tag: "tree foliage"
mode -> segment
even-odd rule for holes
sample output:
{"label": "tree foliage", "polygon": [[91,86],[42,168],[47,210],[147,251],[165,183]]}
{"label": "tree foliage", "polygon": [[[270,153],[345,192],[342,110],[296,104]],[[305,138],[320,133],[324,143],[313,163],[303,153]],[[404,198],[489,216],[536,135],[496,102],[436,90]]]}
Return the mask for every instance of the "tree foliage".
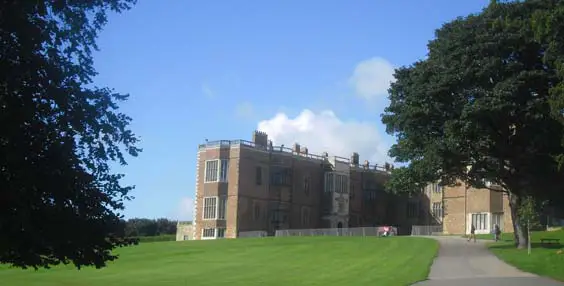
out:
{"label": "tree foliage", "polygon": [[156,219],[156,220],[144,218],[133,218],[126,221],[125,224],[125,235],[128,237],[136,237],[155,236],[169,234],[176,234],[176,222],[163,218]]}
{"label": "tree foliage", "polygon": [[520,219],[521,227],[532,230],[539,229],[543,228],[542,227],[540,218],[540,214],[543,207],[543,204],[534,199],[532,196],[527,196],[522,198],[520,207],[518,209],[518,214]]}
{"label": "tree foliage", "polygon": [[[494,1],[480,13],[459,18],[444,25],[436,31],[436,38],[428,43],[428,57],[413,64],[396,70],[394,82],[389,91],[390,103],[382,117],[388,133],[396,135],[397,141],[390,150],[390,155],[400,162],[408,162],[409,166],[393,170],[389,188],[401,191],[419,191],[426,183],[439,181],[444,185],[453,185],[461,182],[476,188],[489,188],[488,182],[501,187],[510,194],[510,203],[519,246],[527,245],[521,229],[517,212],[523,197],[532,196],[540,200],[562,198],[562,173],[558,166],[558,158],[564,151],[562,140],[564,133],[560,103],[562,78],[560,65],[564,50],[554,47],[561,28],[552,22],[554,10],[560,13],[564,1],[531,1],[498,3]],[[541,19],[546,30],[539,29]]]}
{"label": "tree foliage", "polygon": [[110,251],[116,247],[129,244],[131,240],[125,239],[120,219],[124,201],[130,199],[128,193],[133,187],[120,185],[121,175],[110,172],[110,162],[126,163],[124,154],[135,156],[141,151],[136,147],[138,140],[128,128],[131,118],[119,112],[117,103],[127,99],[127,95],[119,94],[108,88],[93,86],[92,80],[96,73],[93,67],[92,52],[97,49],[95,42],[98,33],[107,20],[107,11],[121,12],[133,6],[136,0],[120,0],[64,1],[44,0],[40,1],[0,1],[0,132],[0,263],[8,263],[18,267],[47,267],[61,263],[74,263],[75,267],[88,266],[102,267],[107,262],[117,258]]}

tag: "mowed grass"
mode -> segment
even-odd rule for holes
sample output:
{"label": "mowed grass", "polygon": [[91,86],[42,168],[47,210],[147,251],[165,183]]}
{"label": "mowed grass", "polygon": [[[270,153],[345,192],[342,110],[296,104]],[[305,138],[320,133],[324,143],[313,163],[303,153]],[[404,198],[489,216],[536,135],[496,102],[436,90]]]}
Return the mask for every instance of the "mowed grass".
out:
{"label": "mowed grass", "polygon": [[267,285],[326,285],[409,285],[417,281],[426,279],[432,261],[438,249],[437,241],[423,238],[403,237],[377,238],[373,237],[289,237],[282,238],[243,239],[210,241],[167,242],[146,243],[117,250],[121,258],[107,267],[99,270],[88,268],[79,271],[70,266],[58,267],[47,270],[29,270],[9,269],[5,266],[0,267],[0,280],[2,285],[19,286],[121,286],[128,285],[143,286],[228,285],[232,286]]}
{"label": "mowed grass", "polygon": [[[524,271],[537,274],[543,276],[550,277],[557,280],[564,281],[564,245],[564,230],[545,232],[531,232],[531,254],[528,255],[528,249],[515,249],[513,233],[505,233],[501,235],[501,240],[496,243],[492,243],[488,244],[489,249],[498,257],[508,263]],[[560,244],[550,246],[541,244],[540,238],[556,238],[560,239]],[[492,239],[492,235],[476,237],[486,239]]]}

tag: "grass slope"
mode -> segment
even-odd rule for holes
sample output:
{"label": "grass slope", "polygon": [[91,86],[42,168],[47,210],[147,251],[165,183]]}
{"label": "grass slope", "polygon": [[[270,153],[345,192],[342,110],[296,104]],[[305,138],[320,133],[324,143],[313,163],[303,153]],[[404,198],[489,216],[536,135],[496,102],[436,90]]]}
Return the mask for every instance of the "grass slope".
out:
{"label": "grass slope", "polygon": [[232,286],[269,285],[324,285],[407,285],[426,278],[433,259],[438,249],[437,241],[422,238],[402,237],[382,238],[364,237],[289,237],[283,238],[245,239],[212,241],[166,242],[141,244],[137,246],[119,249],[120,259],[103,269],[85,269],[78,271],[69,266],[59,267],[48,270],[23,270],[0,267],[0,279],[2,285],[21,286],[125,286],[130,285],[141,286],[228,285]]}
{"label": "grass slope", "polygon": [[[564,244],[564,230],[548,232],[531,232],[531,254],[527,255],[527,249],[517,250],[513,242],[513,233],[506,233],[502,234],[501,241],[494,243],[488,245],[491,251],[502,260],[524,271],[537,274],[543,276],[550,277],[557,280],[564,281],[564,247],[561,245]],[[541,245],[540,238],[560,238],[560,245],[548,246]],[[482,239],[493,239],[491,234],[486,236],[476,236]]]}

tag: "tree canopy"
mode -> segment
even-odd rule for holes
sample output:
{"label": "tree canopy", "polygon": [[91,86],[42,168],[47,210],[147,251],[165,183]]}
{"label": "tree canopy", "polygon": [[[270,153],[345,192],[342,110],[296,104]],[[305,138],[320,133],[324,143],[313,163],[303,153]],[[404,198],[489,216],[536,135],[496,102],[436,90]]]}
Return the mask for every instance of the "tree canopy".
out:
{"label": "tree canopy", "polygon": [[144,218],[133,218],[125,221],[125,235],[128,237],[134,237],[155,236],[167,234],[176,234],[176,222],[163,218],[156,219],[156,220]]}
{"label": "tree canopy", "polygon": [[126,164],[125,155],[136,156],[141,150],[137,147],[138,139],[128,127],[131,118],[118,111],[118,103],[127,99],[127,95],[119,94],[108,88],[93,86],[93,77],[97,75],[93,67],[92,52],[97,49],[95,42],[98,33],[107,21],[106,15],[109,11],[120,12],[130,9],[136,0],[123,0],[61,1],[45,0],[41,1],[1,1],[0,12],[0,122],[0,263],[8,263],[18,267],[47,267],[61,263],[73,263],[76,267],[87,266],[103,267],[107,261],[117,259],[111,250],[119,246],[127,245],[133,241],[126,239],[119,211],[124,208],[123,202],[131,198],[128,193],[133,187],[120,184],[121,175],[113,173],[110,169],[111,162]]}
{"label": "tree canopy", "polygon": [[381,117],[389,132],[397,137],[397,143],[392,146],[390,154],[396,161],[410,163],[405,167],[393,170],[389,186],[393,191],[418,192],[426,183],[439,181],[442,185],[453,185],[461,182],[476,188],[487,188],[490,182],[510,194],[511,213],[519,245],[523,246],[526,241],[521,229],[517,209],[524,197],[531,196],[541,200],[562,198],[563,175],[558,163],[564,152],[563,138],[562,103],[564,50],[561,37],[564,1],[532,1],[500,2],[494,1],[480,13],[459,18],[444,25],[436,31],[436,38],[428,43],[428,58],[395,70],[395,80],[389,91],[390,103]]}

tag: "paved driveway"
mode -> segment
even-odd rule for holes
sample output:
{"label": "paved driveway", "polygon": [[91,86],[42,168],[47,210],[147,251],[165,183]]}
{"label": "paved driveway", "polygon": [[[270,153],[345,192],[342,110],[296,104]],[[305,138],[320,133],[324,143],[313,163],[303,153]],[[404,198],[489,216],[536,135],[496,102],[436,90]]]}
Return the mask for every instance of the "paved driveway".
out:
{"label": "paved driveway", "polygon": [[500,286],[526,286],[530,285],[555,286],[563,286],[564,283],[555,281],[528,273],[523,272],[503,262],[488,251],[483,241],[473,242],[468,242],[466,239],[458,237],[433,237],[439,241],[440,245],[439,253],[432,266],[429,276],[429,280],[417,283],[414,285],[425,285],[436,286],[451,285],[464,286],[477,285]]}

